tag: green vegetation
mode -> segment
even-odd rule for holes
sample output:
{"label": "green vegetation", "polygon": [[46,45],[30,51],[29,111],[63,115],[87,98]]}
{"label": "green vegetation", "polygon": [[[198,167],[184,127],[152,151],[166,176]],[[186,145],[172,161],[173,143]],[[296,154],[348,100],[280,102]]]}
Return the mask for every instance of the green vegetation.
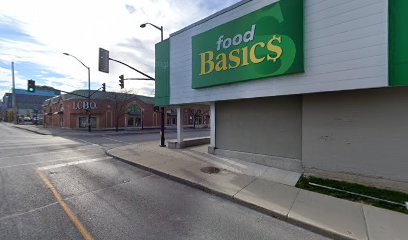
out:
{"label": "green vegetation", "polygon": [[365,195],[386,200],[403,204],[408,200],[408,194],[400,192],[375,188],[353,183],[346,182],[327,179],[323,179],[314,177],[306,177],[302,176],[298,182],[296,187],[340,198],[371,205],[378,207],[400,212],[408,214],[408,211],[405,207],[364,197],[351,194],[343,192],[310,185],[309,182],[329,187],[351,192]]}

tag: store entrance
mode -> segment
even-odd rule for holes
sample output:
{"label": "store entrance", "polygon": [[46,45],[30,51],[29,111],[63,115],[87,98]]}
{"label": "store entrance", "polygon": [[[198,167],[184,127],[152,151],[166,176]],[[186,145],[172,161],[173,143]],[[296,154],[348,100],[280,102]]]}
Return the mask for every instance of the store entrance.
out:
{"label": "store entrance", "polygon": [[141,127],[141,118],[139,117],[134,117],[128,116],[127,119],[127,127]]}
{"label": "store entrance", "polygon": [[128,107],[126,117],[126,126],[129,127],[143,127],[142,122],[143,115],[143,111],[141,107],[136,103],[131,103]]}
{"label": "store entrance", "polygon": [[[79,128],[87,128],[88,126],[88,117],[79,117]],[[91,117],[91,128],[96,128],[96,117]]]}

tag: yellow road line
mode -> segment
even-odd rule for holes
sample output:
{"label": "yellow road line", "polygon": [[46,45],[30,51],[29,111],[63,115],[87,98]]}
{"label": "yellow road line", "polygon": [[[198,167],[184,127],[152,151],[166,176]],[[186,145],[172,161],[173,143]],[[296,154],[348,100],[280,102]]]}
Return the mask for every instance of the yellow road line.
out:
{"label": "yellow road line", "polygon": [[57,201],[61,206],[67,215],[78,230],[86,240],[93,240],[93,238],[88,231],[79,220],[75,214],[73,212],[63,200],[61,196],[49,180],[46,175],[39,170],[36,171],[36,172],[46,185],[52,192],[57,200]]}

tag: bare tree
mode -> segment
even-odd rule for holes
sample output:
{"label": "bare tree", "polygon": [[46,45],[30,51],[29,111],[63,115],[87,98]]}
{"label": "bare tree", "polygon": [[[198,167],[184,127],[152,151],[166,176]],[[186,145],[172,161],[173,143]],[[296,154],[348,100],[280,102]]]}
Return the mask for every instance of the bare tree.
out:
{"label": "bare tree", "polygon": [[203,116],[202,111],[203,110],[199,109],[190,108],[189,111],[189,116],[191,116],[193,121],[193,127],[195,130],[197,122],[202,116]]}
{"label": "bare tree", "polygon": [[115,114],[114,118],[115,122],[115,129],[117,133],[119,130],[119,119],[125,115],[126,115],[128,109],[127,108],[129,101],[133,96],[133,95],[129,93],[131,91],[123,90],[122,89],[121,93],[111,93],[114,95],[108,98],[113,102],[115,109]]}

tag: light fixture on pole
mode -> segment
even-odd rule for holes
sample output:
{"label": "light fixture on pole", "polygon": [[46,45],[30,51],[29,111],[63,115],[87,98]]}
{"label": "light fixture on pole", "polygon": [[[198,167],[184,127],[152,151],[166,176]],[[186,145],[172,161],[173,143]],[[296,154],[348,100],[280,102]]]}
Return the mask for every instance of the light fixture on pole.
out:
{"label": "light fixture on pole", "polygon": [[[165,147],[165,140],[164,129],[165,131],[164,122],[165,118],[164,111],[164,107],[161,107],[161,134],[160,132],[161,138],[161,142],[160,147]],[[145,25],[150,25],[161,31],[161,41],[163,41],[163,26],[161,26],[159,27],[151,23],[144,23],[140,25],[141,28],[145,28],[147,26]]]}
{"label": "light fixture on pole", "polygon": [[161,31],[161,41],[163,41],[163,26],[161,26],[159,27],[151,23],[144,23],[140,25],[141,28],[145,28],[147,26],[145,25],[150,25]]}
{"label": "light fixture on pole", "polygon": [[80,60],[76,57],[68,53],[62,53],[65,55],[70,56],[74,58],[79,62],[86,68],[87,68],[88,72],[88,110],[87,108],[88,114],[88,132],[91,132],[91,103],[90,99],[91,95],[90,90],[90,67],[89,67],[86,65]]}

